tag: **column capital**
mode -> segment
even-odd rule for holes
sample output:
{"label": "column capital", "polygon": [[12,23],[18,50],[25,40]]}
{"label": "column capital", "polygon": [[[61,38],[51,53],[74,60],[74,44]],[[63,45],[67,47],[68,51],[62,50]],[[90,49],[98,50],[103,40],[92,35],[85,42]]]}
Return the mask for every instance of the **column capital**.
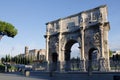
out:
{"label": "column capital", "polygon": [[98,27],[100,28],[98,29],[103,30],[104,26],[103,28],[103,24]]}
{"label": "column capital", "polygon": [[51,36],[47,34],[43,36],[45,37],[43,38],[49,38]]}
{"label": "column capital", "polygon": [[84,27],[80,27],[80,30],[83,31],[84,31]]}
{"label": "column capital", "polygon": [[62,47],[62,51],[65,51],[64,47],[63,49]]}

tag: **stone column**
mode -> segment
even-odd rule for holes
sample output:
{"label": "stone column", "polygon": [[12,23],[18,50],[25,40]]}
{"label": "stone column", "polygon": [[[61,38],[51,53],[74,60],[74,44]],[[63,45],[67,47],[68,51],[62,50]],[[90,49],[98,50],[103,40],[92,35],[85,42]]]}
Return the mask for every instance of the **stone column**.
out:
{"label": "stone column", "polygon": [[83,12],[81,15],[81,17],[83,21],[81,22],[82,24],[80,27],[81,32],[80,30],[81,36],[81,53],[80,66],[81,71],[86,71],[85,66],[85,58],[84,53],[85,55],[84,50],[84,46],[85,48],[84,44],[84,40],[85,36],[84,30],[87,25],[86,26],[86,21],[85,21],[87,17],[87,14]]}
{"label": "stone column", "polygon": [[[62,48],[61,54],[60,67],[60,72],[63,72],[65,69],[65,65],[64,67],[65,63],[65,53],[64,55],[65,50],[63,49]],[[61,45],[62,45],[62,44],[61,43]]]}
{"label": "stone column", "polygon": [[108,55],[106,59],[107,61],[107,71],[110,71],[111,70],[110,66],[110,62],[109,55],[110,57],[109,52],[109,46],[107,44],[107,53]]}
{"label": "stone column", "polygon": [[81,39],[82,37],[81,44],[81,57],[82,61],[84,58],[84,30],[82,28],[81,33]]}
{"label": "stone column", "polygon": [[49,29],[50,23],[49,23],[47,24],[46,25],[46,34],[45,39],[46,37],[46,56],[47,66],[47,70],[50,71],[50,63],[49,56],[50,58],[49,54],[50,56],[49,51],[49,42],[50,34]]}
{"label": "stone column", "polygon": [[99,28],[100,32],[100,54],[101,52],[100,56],[99,69],[101,71],[106,71],[105,66],[105,62],[106,64],[104,54],[104,35],[103,37],[104,33],[103,28],[104,28],[103,24],[104,23],[100,24]]}
{"label": "stone column", "polygon": [[102,38],[104,38],[103,34],[104,36],[103,29],[104,28],[103,25],[104,24],[100,25],[99,30],[100,28],[100,43],[101,41],[100,46],[101,44],[100,49],[101,55],[100,55],[103,59],[104,57],[104,39]]}
{"label": "stone column", "polygon": [[58,46],[59,44],[58,49],[58,63],[57,61],[58,69],[56,70],[61,71],[61,67],[62,63],[61,65],[62,61],[61,59],[62,57],[61,45],[61,33],[59,33],[59,41]]}
{"label": "stone column", "polygon": [[104,43],[106,52],[106,56],[105,54],[104,56],[106,60],[106,70],[109,71],[110,71],[110,63],[109,56],[110,58],[109,51],[108,38],[109,25],[109,24],[105,26],[106,28],[104,32],[104,38],[105,42]]}
{"label": "stone column", "polygon": [[64,50],[62,50],[62,45],[63,45],[61,41],[62,37],[62,19],[60,19],[59,22],[59,47],[58,51],[59,49],[58,53],[59,51],[59,56],[58,61],[59,59],[58,63],[59,71],[62,72],[64,67],[64,63],[63,65],[64,61]]}
{"label": "stone column", "polygon": [[81,52],[80,65],[80,71],[86,71],[85,67],[85,63],[84,52],[84,29],[82,27],[81,34],[81,40],[82,38],[81,43],[81,47],[79,47],[81,50],[80,54]]}
{"label": "stone column", "polygon": [[46,55],[47,67],[48,72],[50,70],[49,67],[50,63],[49,58],[49,36],[47,34],[46,41]]}

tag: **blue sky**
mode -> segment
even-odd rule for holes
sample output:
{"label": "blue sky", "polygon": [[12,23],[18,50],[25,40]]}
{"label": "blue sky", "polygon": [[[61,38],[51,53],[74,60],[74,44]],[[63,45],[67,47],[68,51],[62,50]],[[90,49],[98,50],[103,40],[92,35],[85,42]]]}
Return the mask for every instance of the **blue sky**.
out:
{"label": "blue sky", "polygon": [[63,18],[70,15],[78,13],[82,11],[90,9],[104,4],[107,4],[108,8],[108,19],[110,23],[111,29],[109,33],[109,43],[110,49],[120,49],[120,35],[119,37],[120,31],[120,26],[119,28],[120,19],[119,21],[120,15],[120,9],[119,11],[120,5],[120,0],[0,0],[0,20],[8,22],[13,24],[18,30],[18,34],[15,38],[3,37],[1,41],[0,42],[0,57],[5,55],[6,54],[16,55],[24,52],[24,48],[25,46],[29,46],[29,49],[34,49],[34,48],[38,49],[42,49],[45,48],[45,38],[42,36],[44,36],[46,31],[46,27],[45,23],[55,20],[59,18]]}

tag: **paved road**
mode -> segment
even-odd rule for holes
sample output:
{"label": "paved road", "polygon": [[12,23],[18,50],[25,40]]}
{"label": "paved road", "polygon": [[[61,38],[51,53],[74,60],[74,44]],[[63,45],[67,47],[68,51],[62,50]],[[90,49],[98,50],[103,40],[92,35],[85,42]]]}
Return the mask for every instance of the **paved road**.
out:
{"label": "paved road", "polygon": [[0,73],[0,80],[51,80],[48,78],[41,78],[38,76],[39,77],[36,76],[32,77],[34,76],[28,77],[26,77],[20,73]]}
{"label": "paved road", "polygon": [[34,71],[36,72],[31,72],[29,77],[25,77],[22,73],[18,72],[12,73],[0,73],[0,80],[113,80],[113,76],[115,75],[119,76],[119,80],[120,80],[120,72],[116,73],[117,72],[112,73],[114,72],[107,72],[109,73],[104,72],[100,73],[102,72],[96,73],[94,73],[90,76],[89,77],[87,73],[80,72],[82,73],[76,73],[78,72],[74,73],[53,73],[53,77],[50,77],[48,72],[40,72]]}

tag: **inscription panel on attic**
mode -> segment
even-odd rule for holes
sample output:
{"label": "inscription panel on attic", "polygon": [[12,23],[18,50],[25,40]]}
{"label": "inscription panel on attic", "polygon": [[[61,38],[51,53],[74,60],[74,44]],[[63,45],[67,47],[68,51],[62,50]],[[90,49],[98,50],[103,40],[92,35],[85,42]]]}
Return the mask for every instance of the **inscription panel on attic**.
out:
{"label": "inscription panel on attic", "polygon": [[78,16],[73,17],[67,18],[62,20],[62,31],[65,32],[72,31],[79,28]]}

